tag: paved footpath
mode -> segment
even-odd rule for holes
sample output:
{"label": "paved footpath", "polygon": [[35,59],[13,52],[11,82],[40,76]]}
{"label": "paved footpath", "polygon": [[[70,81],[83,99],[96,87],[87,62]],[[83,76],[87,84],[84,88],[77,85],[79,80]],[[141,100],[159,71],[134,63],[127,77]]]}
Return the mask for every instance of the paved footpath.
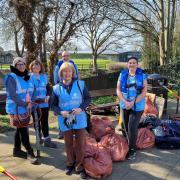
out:
{"label": "paved footpath", "polygon": [[[17,158],[12,157],[13,141],[13,132],[8,132],[0,135],[0,165],[17,177],[18,180],[61,180],[76,180],[80,179],[78,175],[67,176],[63,173],[66,165],[66,156],[64,150],[64,141],[56,138],[57,134],[56,125],[58,124],[54,123],[50,127],[54,126],[50,132],[52,138],[58,145],[58,149],[54,149],[46,148],[42,146],[41,151],[40,165],[31,165],[28,160]],[[154,148],[148,150],[142,151],[138,151],[136,160],[120,162],[113,163],[113,170],[112,175],[104,179],[106,180],[159,180],[163,179],[170,180],[180,180],[180,150],[161,150]],[[33,128],[30,128],[30,139],[35,150],[35,137]],[[175,110],[175,106],[174,102],[168,102],[168,111],[174,114]],[[8,180],[8,178],[2,174],[0,174],[0,180]]]}

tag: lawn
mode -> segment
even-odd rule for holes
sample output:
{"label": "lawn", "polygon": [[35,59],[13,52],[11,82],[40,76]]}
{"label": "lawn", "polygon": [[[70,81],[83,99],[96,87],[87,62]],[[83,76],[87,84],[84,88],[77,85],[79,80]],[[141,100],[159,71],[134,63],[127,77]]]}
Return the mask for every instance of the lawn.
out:
{"label": "lawn", "polygon": [[[88,69],[92,68],[92,60],[90,59],[74,59],[75,64],[78,66],[78,69]],[[113,63],[113,62],[112,60],[108,60],[98,59],[97,61],[97,65],[99,69],[106,69],[107,65]]]}

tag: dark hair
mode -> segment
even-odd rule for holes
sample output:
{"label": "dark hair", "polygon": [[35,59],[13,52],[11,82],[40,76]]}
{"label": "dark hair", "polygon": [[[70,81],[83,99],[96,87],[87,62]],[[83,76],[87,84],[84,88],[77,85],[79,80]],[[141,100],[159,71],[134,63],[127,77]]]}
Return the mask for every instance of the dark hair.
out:
{"label": "dark hair", "polygon": [[127,60],[127,62],[132,59],[135,59],[137,62],[138,64],[138,58],[133,56],[131,58],[130,56]]}
{"label": "dark hair", "polygon": [[39,73],[44,73],[45,71],[44,67],[42,63],[42,62],[39,61],[39,60],[35,60],[31,62],[29,66],[29,71],[32,72],[34,71],[32,69],[33,65],[37,64],[35,65],[40,65],[41,69]]}

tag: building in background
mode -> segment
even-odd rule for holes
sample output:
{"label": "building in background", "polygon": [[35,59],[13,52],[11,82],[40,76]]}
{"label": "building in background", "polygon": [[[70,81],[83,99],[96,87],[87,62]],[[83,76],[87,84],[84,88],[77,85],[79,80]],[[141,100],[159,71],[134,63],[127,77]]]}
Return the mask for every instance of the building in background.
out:
{"label": "building in background", "polygon": [[128,52],[119,53],[119,59],[118,57],[120,63],[121,62],[127,62],[128,58],[133,57],[135,57],[139,59],[141,58],[141,52],[139,51],[126,51]]}

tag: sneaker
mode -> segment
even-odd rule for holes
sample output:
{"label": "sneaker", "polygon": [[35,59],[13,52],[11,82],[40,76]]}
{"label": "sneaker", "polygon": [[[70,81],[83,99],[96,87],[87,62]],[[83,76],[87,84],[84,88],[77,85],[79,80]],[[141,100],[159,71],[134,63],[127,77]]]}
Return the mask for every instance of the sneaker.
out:
{"label": "sneaker", "polygon": [[136,151],[134,149],[130,149],[128,153],[127,158],[129,160],[135,160],[136,156]]}
{"label": "sneaker", "polygon": [[60,132],[59,130],[58,139],[63,139],[64,138],[64,134],[61,130]]}
{"label": "sneaker", "polygon": [[57,144],[51,141],[51,138],[47,138],[45,139],[44,140],[44,147],[57,148]]}
{"label": "sneaker", "polygon": [[27,153],[21,150],[22,149],[14,148],[13,151],[13,157],[25,158],[26,160],[27,156]]}
{"label": "sneaker", "polygon": [[39,164],[38,160],[35,156],[33,150],[34,149],[31,149],[27,151],[27,158],[30,162],[30,163],[35,165]]}
{"label": "sneaker", "polygon": [[71,175],[72,175],[74,170],[74,166],[67,166],[65,170],[65,174],[70,176]]}
{"label": "sneaker", "polygon": [[79,174],[81,179],[87,179],[87,175],[85,171],[86,170],[82,170]]}

